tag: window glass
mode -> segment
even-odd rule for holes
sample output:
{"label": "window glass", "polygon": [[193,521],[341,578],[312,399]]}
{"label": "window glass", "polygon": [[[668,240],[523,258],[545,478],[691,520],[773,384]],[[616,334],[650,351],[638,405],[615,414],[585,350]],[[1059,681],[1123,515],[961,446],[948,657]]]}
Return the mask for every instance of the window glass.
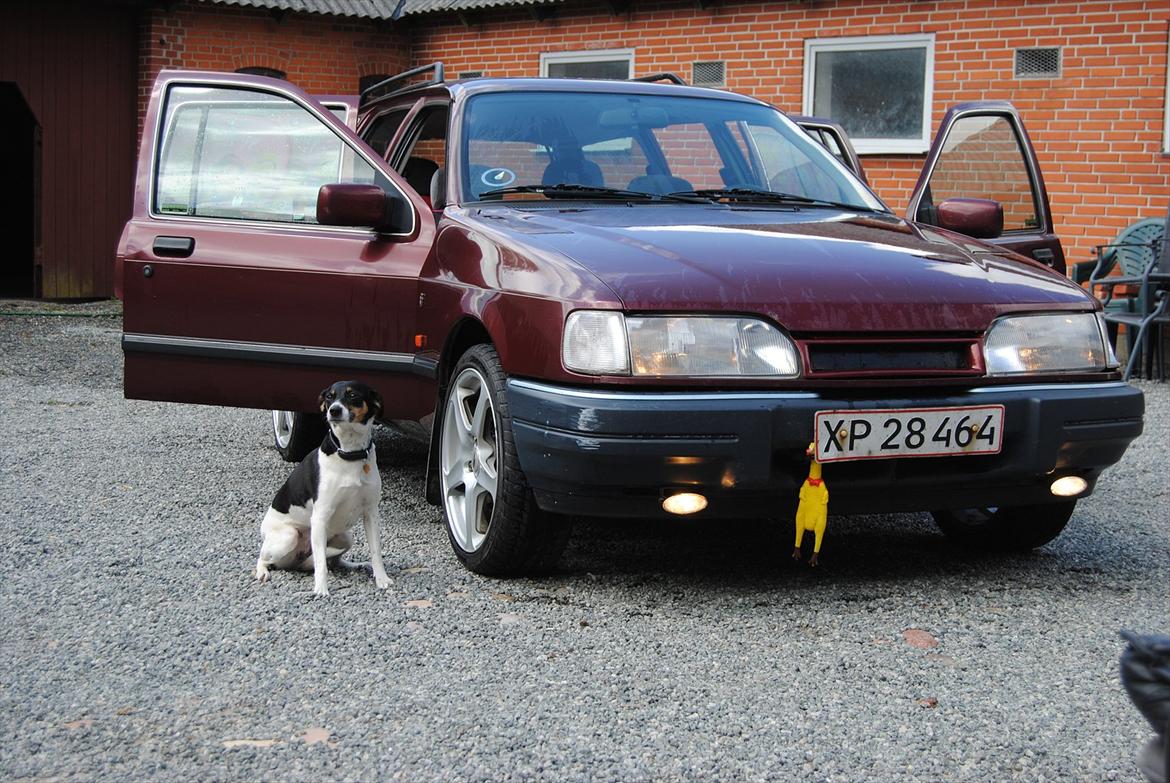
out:
{"label": "window glass", "polygon": [[931,72],[933,40],[930,36],[898,36],[882,38],[812,40],[806,43],[805,111],[816,116],[831,118],[842,125],[860,152],[923,152],[927,147],[932,78]]}
{"label": "window glass", "polygon": [[602,184],[608,187],[625,188],[633,179],[646,173],[648,160],[640,142],[631,137],[627,136],[585,146],[583,150],[585,159],[597,166],[602,176]]}
{"label": "window glass", "polygon": [[393,110],[382,114],[375,118],[363,133],[363,138],[369,146],[385,158],[388,146],[397,130],[407,115],[409,107],[406,108]]}
{"label": "window glass", "polygon": [[547,53],[541,55],[541,75],[546,77],[567,78],[626,80],[631,77],[633,50],[594,50],[596,51]]}
{"label": "window glass", "polygon": [[239,89],[178,86],[170,89],[167,99],[155,189],[155,211],[163,214],[315,224],[317,194],[322,185],[340,182],[377,184],[389,193],[394,187],[316,116],[291,101],[269,93]]}
{"label": "window glass", "polygon": [[832,154],[840,160],[844,161],[845,157],[844,151],[836,134],[830,130],[820,130],[820,141]]}
{"label": "window glass", "polygon": [[249,66],[236,69],[235,73],[263,76],[278,79],[286,79],[286,74],[284,71],[272,68],[259,66]]}
{"label": "window glass", "polygon": [[400,161],[398,169],[410,186],[424,198],[429,200],[431,183],[436,171],[445,166],[448,107],[444,105],[424,107],[419,113],[409,132],[409,149],[400,157],[395,157]]}
{"label": "window glass", "polygon": [[929,181],[930,202],[919,206],[919,219],[929,219],[931,206],[950,198],[979,198],[997,201],[1003,206],[1005,231],[1018,231],[1034,229],[1038,226],[1037,211],[1031,178],[1019,140],[1009,120],[1001,115],[977,115],[958,118],[951,126]]}
{"label": "window glass", "polygon": [[627,60],[607,60],[572,62],[551,62],[547,64],[547,76],[555,78],[579,78],[625,80],[629,78],[629,64]]}
{"label": "window glass", "polygon": [[747,128],[763,167],[768,188],[773,191],[807,196],[812,198],[834,201],[848,201],[847,195],[825,168],[816,164],[815,159],[803,153],[801,149],[792,145],[773,126],[748,123]]}
{"label": "window glass", "polygon": [[685,186],[677,189],[682,190],[722,188],[730,184],[720,175],[724,165],[707,128],[701,124],[686,123],[671,125],[653,130],[655,139],[670,165],[670,176],[686,180]]}
{"label": "window glass", "polygon": [[645,94],[573,93],[570,100],[561,92],[484,93],[469,99],[464,115],[463,180],[460,185],[464,198],[479,199],[487,190],[528,185],[574,184],[624,189],[660,194],[686,190],[749,187],[849,203],[869,209],[884,208],[832,154],[774,108],[746,101]]}

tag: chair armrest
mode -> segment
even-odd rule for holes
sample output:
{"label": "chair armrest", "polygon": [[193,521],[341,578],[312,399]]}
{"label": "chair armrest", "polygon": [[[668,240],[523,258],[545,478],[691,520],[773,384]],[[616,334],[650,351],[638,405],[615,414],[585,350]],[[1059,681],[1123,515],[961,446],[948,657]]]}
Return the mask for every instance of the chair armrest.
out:
{"label": "chair armrest", "polygon": [[[1097,257],[1095,262],[1086,261],[1074,265],[1074,281],[1080,283],[1087,279],[1090,284],[1090,288],[1097,282],[1105,278],[1116,264],[1116,246],[1110,245],[1095,245],[1092,253]],[[1091,262],[1093,266],[1087,278],[1079,278],[1083,268],[1087,268]]]}
{"label": "chair armrest", "polygon": [[1070,271],[1070,277],[1073,282],[1080,284],[1091,281],[1093,274],[1099,265],[1099,261],[1095,260],[1090,260],[1072,264]]}

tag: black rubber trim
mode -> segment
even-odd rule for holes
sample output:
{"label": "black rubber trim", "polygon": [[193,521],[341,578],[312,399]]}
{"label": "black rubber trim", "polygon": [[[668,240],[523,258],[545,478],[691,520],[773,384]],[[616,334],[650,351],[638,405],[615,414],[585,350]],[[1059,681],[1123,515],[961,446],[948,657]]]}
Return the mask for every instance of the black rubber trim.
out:
{"label": "black rubber trim", "polygon": [[382,372],[415,374],[430,379],[437,378],[438,361],[409,354],[332,348],[170,336],[126,333],[122,338],[123,352],[173,355],[224,360],[234,360],[281,364],[297,364],[324,367],[348,367]]}

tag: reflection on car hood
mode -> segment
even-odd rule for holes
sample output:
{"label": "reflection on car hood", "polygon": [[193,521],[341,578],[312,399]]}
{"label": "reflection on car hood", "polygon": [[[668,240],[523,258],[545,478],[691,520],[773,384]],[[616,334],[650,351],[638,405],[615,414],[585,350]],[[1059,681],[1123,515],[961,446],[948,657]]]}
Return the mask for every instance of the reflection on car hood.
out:
{"label": "reflection on car hood", "polygon": [[1081,289],[1041,265],[959,235],[909,223],[888,215],[817,209],[788,210],[665,205],[519,209],[502,205],[471,211],[480,219],[514,236],[518,243],[553,251],[577,261],[613,289],[629,311],[691,311],[763,313],[793,332],[982,330],[1003,312],[1042,309],[1093,310],[1093,301]]}

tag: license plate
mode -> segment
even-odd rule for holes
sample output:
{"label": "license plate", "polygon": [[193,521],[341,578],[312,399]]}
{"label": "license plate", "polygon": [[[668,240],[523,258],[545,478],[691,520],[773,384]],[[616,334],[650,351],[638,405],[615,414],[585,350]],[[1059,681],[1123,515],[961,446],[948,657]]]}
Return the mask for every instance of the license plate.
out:
{"label": "license plate", "polygon": [[999,453],[1002,449],[1004,405],[985,406],[871,410],[830,410],[816,412],[816,460],[821,463],[850,460],[990,454]]}

